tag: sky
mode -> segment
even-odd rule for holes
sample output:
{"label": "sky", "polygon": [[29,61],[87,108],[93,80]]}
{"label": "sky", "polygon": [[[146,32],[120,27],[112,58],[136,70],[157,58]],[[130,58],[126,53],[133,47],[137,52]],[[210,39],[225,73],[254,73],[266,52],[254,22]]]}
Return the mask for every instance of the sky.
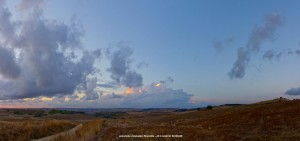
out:
{"label": "sky", "polygon": [[150,0],[52,0],[0,0],[0,107],[40,108],[44,107],[85,108],[190,108],[231,103],[250,103],[282,97],[292,99],[300,97],[300,13],[300,2],[296,0],[281,1],[277,0],[253,0],[249,1],[231,0],[224,1],[214,0]]}

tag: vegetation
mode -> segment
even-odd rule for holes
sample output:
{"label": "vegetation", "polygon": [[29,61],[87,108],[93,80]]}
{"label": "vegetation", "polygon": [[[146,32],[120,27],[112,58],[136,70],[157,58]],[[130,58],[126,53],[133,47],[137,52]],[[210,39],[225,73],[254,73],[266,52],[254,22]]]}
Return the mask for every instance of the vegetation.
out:
{"label": "vegetation", "polygon": [[55,141],[87,141],[92,139],[96,137],[100,132],[102,128],[104,121],[105,120],[99,119],[92,121],[82,124],[82,126],[73,133],[68,133],[57,136],[54,140]]}
{"label": "vegetation", "polygon": [[44,137],[64,131],[74,127],[77,125],[68,121],[60,120],[14,120],[12,121],[1,121],[0,124],[0,141],[28,141],[32,139],[36,139]]}
{"label": "vegetation", "polygon": [[[210,106],[204,107],[199,110],[193,109],[174,110],[162,109],[142,111],[116,112],[97,112],[96,116],[107,119],[95,119],[96,117],[88,115],[60,113],[61,111],[52,112],[61,114],[53,114],[38,118],[35,118],[28,113],[17,115],[14,114],[15,110],[0,110],[0,141],[26,141],[32,139],[44,137],[60,133],[54,136],[53,140],[60,141],[64,141],[115,140],[194,140],[227,141],[236,140],[257,141],[272,140],[279,141],[292,140],[300,140],[300,100],[290,100],[282,98],[246,105],[234,104],[229,104],[211,107]],[[154,137],[148,138],[122,138],[118,135],[182,135],[182,138],[174,138],[170,137],[158,139]],[[11,113],[6,119],[3,118],[4,112]],[[51,120],[46,118],[67,119],[65,120]]]}
{"label": "vegetation", "polygon": [[47,113],[43,110],[37,109],[8,109],[5,111],[10,112],[16,115],[32,115],[36,117],[39,117],[47,115],[45,114]]}
{"label": "vegetation", "polygon": [[80,112],[74,111],[64,110],[52,109],[48,111],[48,114],[84,114],[84,112]]}
{"label": "vegetation", "polygon": [[125,115],[128,113],[124,112],[97,112],[99,113],[95,113],[94,116],[102,118],[104,118],[109,119],[107,118],[115,119],[120,118],[120,117]]}
{"label": "vegetation", "polygon": [[[119,138],[119,135],[174,135],[184,135],[180,140],[197,140],[224,141],[238,140],[259,141],[271,140],[282,141],[289,140],[293,141],[300,140],[300,100],[294,100],[290,101],[282,98],[281,99],[277,99],[255,104],[218,108],[214,108],[214,110],[206,110],[182,112],[168,115],[165,113],[154,115],[137,113],[139,114],[132,115],[125,120],[123,119],[112,120],[112,119],[107,120],[107,129],[103,131],[105,135],[102,139],[105,140],[114,140],[118,139],[123,140],[157,140],[157,138]],[[177,140],[177,138],[159,138],[159,140]]]}
{"label": "vegetation", "polygon": [[212,107],[214,106],[208,105],[206,109],[210,110],[214,108]]}

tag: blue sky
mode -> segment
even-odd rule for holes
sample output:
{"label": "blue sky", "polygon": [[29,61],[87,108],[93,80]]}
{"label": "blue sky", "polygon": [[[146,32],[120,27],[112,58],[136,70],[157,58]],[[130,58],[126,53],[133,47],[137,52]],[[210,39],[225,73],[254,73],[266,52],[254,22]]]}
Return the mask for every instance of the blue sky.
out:
{"label": "blue sky", "polygon": [[[270,0],[243,1],[235,0],[220,1],[216,0],[166,0],[162,1],[158,0],[147,1],[143,0],[68,0],[64,1],[56,0],[45,0],[39,9],[43,11],[43,19],[55,20],[69,25],[73,21],[83,29],[84,35],[79,38],[85,50],[91,51],[101,48],[102,52],[99,60],[94,65],[102,72],[97,74],[97,84],[112,83],[117,85],[114,89],[98,87],[95,91],[102,92],[106,95],[117,94],[121,95],[127,86],[117,82],[109,76],[113,73],[107,70],[111,67],[111,59],[105,55],[105,49],[112,47],[117,51],[120,41],[125,46],[130,48],[133,52],[130,56],[129,70],[136,72],[143,77],[143,85],[137,89],[142,89],[169,77],[174,80],[164,86],[167,92],[183,89],[184,94],[194,95],[187,97],[198,101],[198,105],[188,105],[182,107],[190,107],[208,104],[239,103],[247,103],[270,99],[281,96],[291,98],[297,98],[300,93],[296,91],[300,84],[299,62],[300,54],[296,53],[300,46],[300,20],[299,1],[295,0],[284,1]],[[249,51],[250,61],[246,62],[245,73],[242,77],[229,77],[228,73],[232,69],[237,57],[237,52],[239,48],[247,49],[247,44],[254,30],[264,30],[264,24],[269,31],[266,16],[278,15],[282,23],[274,28],[266,38],[261,40],[258,51]],[[10,10],[13,19],[21,19],[25,17],[18,10],[19,1],[9,1],[6,5]],[[46,106],[77,106],[73,103],[52,103],[47,100]],[[55,98],[58,94],[37,94],[38,98],[46,97]],[[79,107],[89,107],[89,102],[101,103],[94,99],[94,101],[84,101]],[[3,104],[11,99],[13,104],[18,103],[19,99],[4,98]],[[269,50],[273,53],[269,59],[262,56]],[[222,44],[222,50],[217,50],[215,46],[217,42]],[[135,67],[141,62],[148,64],[141,68]],[[130,105],[136,108],[144,103],[139,103]],[[103,107],[118,107],[113,105],[105,104]],[[164,101],[170,108],[174,104]],[[21,96],[21,98],[35,98],[31,96]],[[63,96],[74,95],[75,91]],[[293,88],[293,94],[287,92]],[[151,102],[146,107],[151,107]],[[121,103],[119,107],[125,107]],[[257,39],[262,37],[253,37]],[[151,98],[146,100],[151,101]]]}

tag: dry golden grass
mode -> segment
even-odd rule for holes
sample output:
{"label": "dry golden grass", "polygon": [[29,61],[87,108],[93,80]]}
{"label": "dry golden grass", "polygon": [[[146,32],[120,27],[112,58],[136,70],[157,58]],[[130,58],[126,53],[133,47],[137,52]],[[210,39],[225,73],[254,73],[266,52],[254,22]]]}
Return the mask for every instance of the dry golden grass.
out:
{"label": "dry golden grass", "polygon": [[102,128],[104,121],[103,119],[99,119],[84,123],[83,123],[81,127],[76,130],[75,133],[70,133],[62,135],[60,135],[53,140],[56,141],[88,141],[96,137],[100,132]]}
{"label": "dry golden grass", "polygon": [[27,141],[32,139],[36,139],[40,138],[54,134],[67,130],[77,125],[68,121],[60,120],[16,120],[14,121],[1,121],[0,124],[0,141]]}
{"label": "dry golden grass", "polygon": [[[83,123],[82,126],[77,128],[71,132],[66,132],[66,134],[60,134],[53,140],[60,141],[75,141],[104,140],[104,141],[117,140],[180,140],[229,141],[235,140],[256,141],[263,141],[267,140],[274,141],[296,141],[300,140],[300,100],[275,99],[275,100],[268,101],[247,105],[243,105],[231,107],[215,108],[211,110],[207,110],[180,112],[163,111],[147,112],[131,112],[117,119],[104,119],[99,119]],[[14,120],[0,121],[0,141],[25,141],[30,139],[43,137],[67,130],[75,125],[70,122],[58,120],[28,120],[24,121],[15,119]],[[182,135],[182,138],[120,138],[119,135]],[[86,118],[90,119],[91,117]]]}
{"label": "dry golden grass", "polygon": [[165,115],[147,116],[147,114],[139,114],[140,118],[136,115],[126,119],[110,120],[106,122],[105,136],[101,139],[106,140],[158,140],[157,138],[117,138],[121,135],[171,135],[173,134],[178,135],[183,135],[183,138],[159,138],[159,140],[188,140],[230,141],[234,140],[261,141],[269,140],[274,141],[296,141],[300,140],[300,100],[286,101],[288,100],[271,100],[273,101],[259,103],[255,104],[209,110],[178,113],[175,113],[171,115]]}

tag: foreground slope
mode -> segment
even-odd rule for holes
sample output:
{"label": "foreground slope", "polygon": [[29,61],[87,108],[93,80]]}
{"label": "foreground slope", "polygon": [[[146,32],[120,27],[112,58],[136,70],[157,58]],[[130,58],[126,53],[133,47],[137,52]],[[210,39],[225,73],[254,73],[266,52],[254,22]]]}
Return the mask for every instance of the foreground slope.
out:
{"label": "foreground slope", "polygon": [[159,138],[159,140],[216,140],[226,140],[230,141],[235,140],[300,140],[300,100],[274,99],[276,100],[266,101],[249,105],[233,106],[234,107],[227,106],[215,107],[211,110],[207,109],[202,109],[197,111],[181,112],[180,113],[174,112],[132,112],[120,119],[114,119],[106,120],[102,134],[104,134],[97,140],[158,140],[157,138],[122,138],[118,135],[183,135],[183,138]]}
{"label": "foreground slope", "polygon": [[[282,98],[245,105],[229,104],[210,108],[206,108],[191,110],[164,109],[131,110],[124,112],[110,111],[101,112],[94,115],[80,114],[60,114],[46,115],[39,117],[31,116],[31,111],[25,110],[27,114],[17,115],[5,110],[0,111],[0,140],[6,141],[13,140],[24,140],[38,139],[46,137],[47,139],[63,141],[76,140],[88,141],[133,140],[197,140],[210,141],[255,140],[296,141],[300,140],[300,100],[289,100]],[[178,137],[135,137],[125,138],[119,135],[181,135]],[[81,127],[73,131],[69,132],[70,129],[78,125]]]}

